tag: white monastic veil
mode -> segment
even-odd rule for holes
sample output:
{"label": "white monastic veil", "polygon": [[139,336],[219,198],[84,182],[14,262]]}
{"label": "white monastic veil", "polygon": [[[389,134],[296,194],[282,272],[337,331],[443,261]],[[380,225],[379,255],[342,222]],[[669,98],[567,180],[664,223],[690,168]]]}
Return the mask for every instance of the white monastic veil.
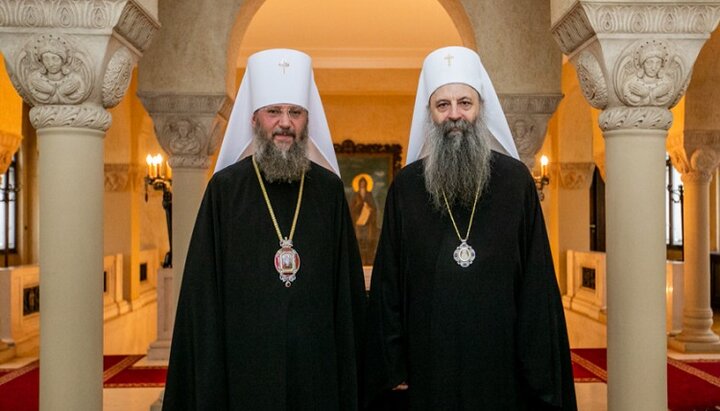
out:
{"label": "white monastic veil", "polygon": [[215,168],[216,172],[255,152],[251,121],[253,113],[259,108],[274,104],[296,104],[308,110],[308,132],[309,136],[308,157],[313,161],[332,171],[339,176],[339,169],[324,109],[314,79],[310,58],[307,54],[291,49],[270,49],[253,54],[249,57],[246,70],[233,107]]}
{"label": "white monastic veil", "polygon": [[421,156],[427,133],[426,126],[428,122],[428,106],[430,97],[439,87],[453,83],[462,83],[473,87],[480,95],[483,101],[481,114],[494,139],[490,141],[491,148],[498,151],[519,159],[518,153],[508,124],[497,95],[489,77],[477,53],[468,48],[455,46],[437,49],[426,57],[420,76],[417,92],[406,160],[406,164],[416,161]]}

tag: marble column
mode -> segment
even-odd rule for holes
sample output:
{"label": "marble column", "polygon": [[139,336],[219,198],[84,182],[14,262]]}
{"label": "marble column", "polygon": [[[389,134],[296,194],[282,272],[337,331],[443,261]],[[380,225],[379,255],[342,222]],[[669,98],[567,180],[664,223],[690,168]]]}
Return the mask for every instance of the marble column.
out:
{"label": "marble column", "polygon": [[[182,281],[182,275],[192,232],[207,181],[210,176],[211,157],[220,146],[233,101],[223,93],[191,94],[172,94],[140,92],[140,98],[153,120],[155,132],[160,145],[169,157],[169,163],[173,170],[172,237],[172,276],[165,272],[160,277],[167,279],[163,285],[165,292],[158,294],[158,340],[152,343],[149,350],[149,356],[158,359],[168,358],[172,327],[176,303]],[[172,293],[167,293],[170,283],[172,283]],[[172,300],[166,301],[169,296]]]}
{"label": "marble column", "polygon": [[575,66],[584,96],[593,107],[603,110],[598,121],[606,142],[608,341],[608,409],[623,411],[667,409],[667,387],[665,319],[665,274],[664,201],[665,139],[673,117],[668,109],[677,104],[687,88],[693,65],[700,49],[716,26],[720,15],[720,2],[663,2],[659,5],[639,2],[613,3],[579,0],[553,22],[552,31],[561,49]]}
{"label": "marble column", "polygon": [[40,252],[39,260],[41,273],[40,410],[98,410],[102,408],[103,357],[103,310],[102,291],[103,253],[103,193],[104,185],[103,138],[112,120],[105,108],[115,106],[125,94],[133,67],[159,25],[135,0],[108,2],[87,1],[63,2],[24,2],[1,0],[0,5],[0,50],[5,58],[10,77],[17,91],[31,107],[30,119],[37,132],[39,144]]}
{"label": "marble column", "polygon": [[710,184],[713,174],[720,163],[720,131],[686,130],[681,141],[669,141],[668,145],[673,164],[682,175],[684,193],[683,216],[684,282],[682,331],[676,336],[669,338],[668,343],[674,349],[686,352],[720,352],[720,338],[711,329],[713,318],[710,299],[710,209]]}

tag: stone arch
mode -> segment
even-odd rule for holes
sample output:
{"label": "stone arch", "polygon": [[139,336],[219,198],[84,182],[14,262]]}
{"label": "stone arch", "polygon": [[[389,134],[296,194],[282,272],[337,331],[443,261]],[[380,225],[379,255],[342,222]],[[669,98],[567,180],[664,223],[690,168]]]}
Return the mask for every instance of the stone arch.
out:
{"label": "stone arch", "polygon": [[[236,64],[242,41],[248,27],[260,8],[267,0],[245,0],[239,8],[234,23],[229,31],[226,54],[225,84],[228,95],[234,96],[239,85],[236,76]],[[474,30],[468,15],[460,0],[437,0],[453,22],[460,36],[464,46],[472,49],[476,49],[476,38]]]}

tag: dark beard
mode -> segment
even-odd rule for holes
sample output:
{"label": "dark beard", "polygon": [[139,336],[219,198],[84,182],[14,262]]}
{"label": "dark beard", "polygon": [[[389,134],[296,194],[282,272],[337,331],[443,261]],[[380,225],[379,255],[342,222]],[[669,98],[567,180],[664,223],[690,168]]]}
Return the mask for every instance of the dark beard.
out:
{"label": "dark beard", "polygon": [[490,178],[490,167],[491,151],[488,138],[492,138],[489,131],[479,116],[474,124],[462,119],[454,121],[450,120],[437,124],[430,120],[429,124],[424,163],[425,186],[431,197],[434,207],[439,210],[447,210],[443,196],[444,193],[450,205],[456,204],[470,208],[473,206],[477,192],[480,197]]}
{"label": "dark beard", "polygon": [[[306,126],[301,132],[299,138],[296,137],[295,142],[286,150],[279,149],[274,143],[271,138],[258,124],[254,127],[255,160],[268,182],[288,182],[299,181],[302,175],[310,169],[310,162],[306,154],[307,148],[308,132]],[[273,134],[279,131],[275,130]]]}

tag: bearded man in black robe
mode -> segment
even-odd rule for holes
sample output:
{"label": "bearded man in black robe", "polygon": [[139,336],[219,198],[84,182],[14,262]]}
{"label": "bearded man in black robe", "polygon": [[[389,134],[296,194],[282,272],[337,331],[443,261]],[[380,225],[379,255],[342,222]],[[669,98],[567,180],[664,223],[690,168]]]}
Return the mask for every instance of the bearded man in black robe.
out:
{"label": "bearded man in black robe", "polygon": [[366,401],[372,409],[451,410],[577,410],[564,316],[542,213],[534,182],[525,165],[517,160],[517,151],[495,92],[476,52],[460,47],[449,47],[433,51],[425,60],[419,86],[406,166],[393,181],[388,193],[382,230],[371,281],[366,362]]}
{"label": "bearded man in black robe", "polygon": [[[214,174],[205,192],[191,240],[180,293],[163,404],[165,410],[358,410],[358,379],[357,348],[361,343],[365,296],[362,267],[345,196],[322,107],[312,76],[310,57],[296,50],[274,49],[251,55]],[[329,170],[310,160],[310,156],[329,166]],[[254,155],[237,160],[253,148]]]}

